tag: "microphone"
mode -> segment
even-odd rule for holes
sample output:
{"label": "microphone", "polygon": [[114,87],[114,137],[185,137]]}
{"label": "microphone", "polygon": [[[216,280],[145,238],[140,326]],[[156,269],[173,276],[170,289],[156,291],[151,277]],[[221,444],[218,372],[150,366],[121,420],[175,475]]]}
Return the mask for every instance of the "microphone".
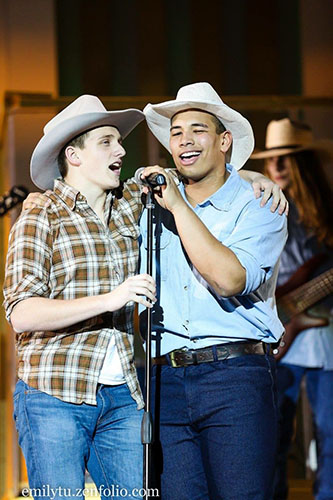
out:
{"label": "microphone", "polygon": [[159,186],[166,185],[166,178],[163,174],[157,173],[153,173],[148,176],[149,177],[143,178],[141,177],[142,173],[145,168],[146,167],[140,167],[140,168],[136,170],[134,177],[136,182],[140,185],[148,186],[153,188]]}

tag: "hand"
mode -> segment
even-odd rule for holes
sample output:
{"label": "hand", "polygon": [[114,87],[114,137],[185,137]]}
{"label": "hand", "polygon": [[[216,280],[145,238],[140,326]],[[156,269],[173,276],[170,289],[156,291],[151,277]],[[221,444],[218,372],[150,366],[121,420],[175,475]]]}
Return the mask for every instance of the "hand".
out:
{"label": "hand", "polygon": [[289,204],[283,192],[278,185],[266,177],[259,173],[252,181],[252,186],[256,198],[259,198],[263,192],[262,199],[260,205],[264,206],[272,195],[273,199],[271,207],[271,212],[275,212],[278,206],[278,212],[281,216],[284,212],[287,216],[289,212]]}
{"label": "hand", "polygon": [[141,304],[151,309],[156,301],[156,287],[154,279],[149,274],[140,274],[135,276],[128,278],[119,286],[107,295],[107,299],[109,303],[108,310],[112,312],[118,310],[129,302],[133,301]]}
{"label": "hand", "polygon": [[22,210],[23,211],[34,208],[37,206],[42,206],[48,207],[51,201],[50,198],[46,196],[42,193],[36,192],[34,192],[29,194],[27,198],[23,201]]}
{"label": "hand", "polygon": [[[166,185],[160,186],[153,189],[154,194],[158,196],[155,197],[156,200],[162,207],[167,209],[172,212],[179,206],[186,205],[182,197],[175,181],[176,177],[158,165],[146,167],[142,172],[141,177],[145,178],[152,174],[159,173],[165,177],[166,181]],[[143,192],[146,193],[148,192],[148,187],[143,187]]]}

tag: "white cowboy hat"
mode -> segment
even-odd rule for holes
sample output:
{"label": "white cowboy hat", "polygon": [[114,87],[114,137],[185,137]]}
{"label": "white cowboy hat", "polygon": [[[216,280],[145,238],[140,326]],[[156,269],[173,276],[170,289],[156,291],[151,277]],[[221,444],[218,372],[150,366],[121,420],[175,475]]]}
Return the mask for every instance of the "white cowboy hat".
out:
{"label": "white cowboy hat", "polygon": [[178,92],[175,100],[165,102],[158,104],[147,104],[143,111],[144,111],[149,128],[163,146],[170,152],[169,144],[170,132],[170,119],[177,113],[184,110],[193,109],[198,109],[215,115],[232,134],[233,140],[230,162],[237,170],[241,168],[250,156],[254,147],[254,137],[251,125],[242,115],[225,104],[210,84],[206,82],[202,82],[183,86]]}
{"label": "white cowboy hat", "polygon": [[251,155],[251,159],[261,159],[276,156],[281,156],[307,150],[313,150],[324,155],[332,156],[333,152],[333,141],[329,140],[314,140],[311,128],[307,125],[303,123],[290,120],[289,118],[285,118],[278,120],[273,120],[268,124],[266,132],[265,150],[256,152]]}
{"label": "white cowboy hat", "polygon": [[103,104],[96,96],[88,95],[82,95],[65,108],[47,123],[44,128],[44,134],[33,151],[30,164],[30,171],[31,179],[37,187],[44,190],[53,188],[53,183],[54,179],[60,176],[57,159],[62,148],[72,139],[88,130],[102,126],[112,126],[116,127],[123,138],[127,136],[135,127],[139,123],[144,119],[144,114],[140,111],[136,109],[130,109],[115,111],[107,111]]}

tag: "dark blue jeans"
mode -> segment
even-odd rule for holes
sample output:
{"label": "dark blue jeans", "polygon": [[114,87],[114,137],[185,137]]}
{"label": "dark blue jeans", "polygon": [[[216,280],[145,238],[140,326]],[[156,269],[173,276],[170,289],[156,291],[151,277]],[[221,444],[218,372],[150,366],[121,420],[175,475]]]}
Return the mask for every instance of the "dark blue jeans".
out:
{"label": "dark blue jeans", "polygon": [[161,482],[162,500],[220,500],[271,500],[276,446],[277,413],[275,379],[275,362],[270,356],[246,355],[234,359],[178,368],[167,366],[153,367],[152,402],[155,407],[155,420],[156,428],[154,456],[154,463]]}
{"label": "dark blue jeans", "polygon": [[305,375],[307,392],[314,418],[318,448],[318,468],[314,491],[317,500],[333,500],[333,371],[327,371],[320,369],[314,369],[279,363],[277,369],[278,402],[280,411],[279,427],[280,434],[278,458],[275,481],[275,492],[274,499],[279,500],[286,500],[288,495],[287,474],[287,459],[294,431],[294,421],[301,380]]}

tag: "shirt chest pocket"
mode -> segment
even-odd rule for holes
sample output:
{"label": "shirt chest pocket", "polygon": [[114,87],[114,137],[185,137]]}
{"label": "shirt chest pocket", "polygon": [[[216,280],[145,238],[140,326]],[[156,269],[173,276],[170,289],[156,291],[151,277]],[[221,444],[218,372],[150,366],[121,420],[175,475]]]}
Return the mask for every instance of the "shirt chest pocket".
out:
{"label": "shirt chest pocket", "polygon": [[115,237],[117,244],[122,255],[121,261],[121,265],[125,265],[126,269],[120,269],[125,272],[124,280],[126,275],[131,276],[137,273],[138,269],[139,243],[139,236],[140,234],[139,227],[135,224],[132,225],[124,225],[117,227],[117,230],[112,233],[112,237]]}
{"label": "shirt chest pocket", "polygon": [[[171,241],[172,233],[161,224],[159,222],[157,225],[153,224],[153,235],[152,239],[153,257],[153,275],[157,282],[159,280],[165,281],[170,272],[169,268]],[[144,249],[141,255],[142,262],[141,267],[142,273],[146,268],[146,263],[148,248],[148,233],[146,227],[142,231],[142,245]]]}

